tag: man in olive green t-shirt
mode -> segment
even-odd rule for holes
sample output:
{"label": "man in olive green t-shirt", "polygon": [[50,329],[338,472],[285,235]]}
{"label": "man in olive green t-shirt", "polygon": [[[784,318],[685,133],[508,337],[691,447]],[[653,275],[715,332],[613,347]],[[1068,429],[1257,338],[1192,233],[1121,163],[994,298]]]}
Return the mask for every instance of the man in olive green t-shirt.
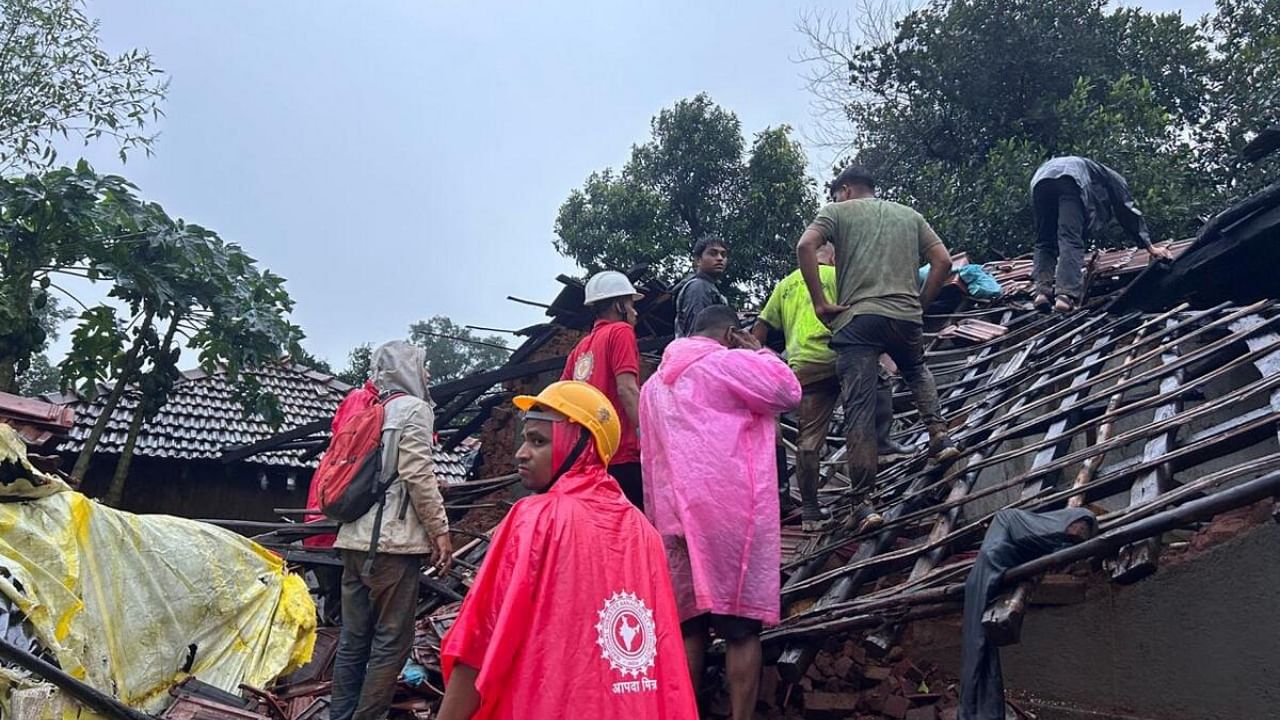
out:
{"label": "man in olive green t-shirt", "polygon": [[[817,317],[801,272],[797,269],[775,286],[751,331],[762,344],[766,342],[769,328],[782,330],[785,338],[786,359],[802,385],[802,401],[796,413],[798,428],[796,470],[802,498],[802,523],[806,532],[820,529],[830,517],[818,503],[819,474],[821,455],[841,387],[835,370],[836,354],[830,347],[831,332]],[[876,430],[879,461],[888,461],[910,452],[911,448],[894,442],[889,433],[893,417],[892,390],[886,376],[881,374],[876,397]],[[819,270],[825,296],[833,302],[836,296],[836,271],[834,267],[834,246],[828,242],[818,249]]]}
{"label": "man in olive green t-shirt", "polygon": [[[847,427],[847,460],[855,509],[853,525],[863,531],[879,525],[882,520],[863,500],[873,486],[877,468],[877,457],[874,418],[879,355],[886,352],[895,362],[911,390],[916,407],[930,437],[929,457],[940,465],[960,455],[942,417],[934,378],[923,360],[922,309],[935,299],[952,266],[948,251],[924,218],[910,207],[874,198],[875,179],[861,166],[849,166],[830,184],[834,202],[824,206],[797,244],[798,261],[817,316],[832,327],[831,349],[837,353],[837,369],[843,388]],[[827,241],[836,247],[837,304],[828,300],[823,291],[816,252]],[[931,266],[923,289],[918,286],[917,266],[922,255]]]}

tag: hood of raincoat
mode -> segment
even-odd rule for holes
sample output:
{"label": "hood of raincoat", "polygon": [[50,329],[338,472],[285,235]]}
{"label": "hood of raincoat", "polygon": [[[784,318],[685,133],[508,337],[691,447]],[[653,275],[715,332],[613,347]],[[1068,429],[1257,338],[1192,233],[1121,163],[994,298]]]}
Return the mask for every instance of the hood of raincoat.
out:
{"label": "hood of raincoat", "polygon": [[430,375],[426,367],[426,355],[424,349],[403,340],[397,340],[383,344],[374,350],[371,357],[370,380],[382,396],[395,392],[402,392],[424,400],[430,400],[429,389]]}
{"label": "hood of raincoat", "polygon": [[712,339],[699,336],[676,339],[668,344],[663,354],[662,360],[654,376],[659,382],[669,386],[674,385],[689,368],[706,356],[726,349],[723,345]]}
{"label": "hood of raincoat", "polygon": [[594,438],[581,426],[574,423],[562,421],[553,423],[552,430],[552,466],[553,472],[559,469],[573,450],[582,432],[587,432],[588,439],[581,453],[574,462],[552,485],[548,492],[563,492],[567,493],[584,490],[599,482],[611,479],[597,451]]}

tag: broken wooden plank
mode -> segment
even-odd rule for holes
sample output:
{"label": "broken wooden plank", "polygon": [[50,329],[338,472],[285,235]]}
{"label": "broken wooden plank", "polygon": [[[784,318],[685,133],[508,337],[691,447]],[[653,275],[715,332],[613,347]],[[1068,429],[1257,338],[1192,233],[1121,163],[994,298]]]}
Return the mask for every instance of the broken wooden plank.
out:
{"label": "broken wooden plank", "polygon": [[[1155,537],[1121,548],[1115,560],[1109,564],[1108,568],[1112,581],[1122,584],[1132,584],[1154,573],[1157,568],[1162,539]],[[1142,474],[1133,484],[1130,494],[1130,507],[1140,506],[1148,503],[1168,489],[1171,481],[1171,471],[1168,463],[1164,463]],[[1177,415],[1182,406],[1182,400],[1175,392],[1183,382],[1183,369],[1161,378],[1159,385],[1161,395],[1171,396],[1169,401],[1155,408],[1152,422],[1161,422]],[[1168,455],[1175,443],[1178,427],[1174,426],[1167,431],[1148,440],[1144,446],[1142,462],[1153,462]],[[1175,345],[1160,357],[1162,365],[1175,365],[1180,355],[1179,348]]]}
{"label": "broken wooden plank", "polygon": [[[1042,441],[1048,445],[1037,452],[1033,460],[1030,473],[1050,465],[1058,455],[1069,449],[1071,435],[1063,436],[1070,420],[1069,409],[1078,399],[1092,376],[1103,366],[1094,364],[1111,340],[1105,336],[1095,341],[1091,353],[1081,363],[1082,370],[1073,377],[1069,387],[1078,391],[1064,395],[1058,404],[1060,417],[1051,424]],[[1016,644],[1020,639],[1021,627],[1029,595],[1036,585],[1033,580],[1019,586],[1012,592],[998,597],[985,611],[982,622],[984,630],[989,640],[996,645]],[[1021,494],[1023,500],[1037,496],[1041,493],[1046,482],[1054,485],[1052,476],[1031,474],[1031,479],[1024,484]],[[1142,337],[1140,332],[1133,341],[1134,346],[1140,345]]]}

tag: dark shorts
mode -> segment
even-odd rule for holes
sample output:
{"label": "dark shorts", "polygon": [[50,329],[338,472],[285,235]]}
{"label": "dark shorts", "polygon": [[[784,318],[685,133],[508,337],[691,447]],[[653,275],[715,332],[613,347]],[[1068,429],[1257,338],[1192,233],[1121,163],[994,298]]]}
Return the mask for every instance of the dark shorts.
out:
{"label": "dark shorts", "polygon": [[737,616],[708,613],[691,618],[681,623],[682,635],[705,635],[709,629],[714,630],[716,636],[729,642],[734,642],[762,634],[763,625],[760,620],[745,618]]}

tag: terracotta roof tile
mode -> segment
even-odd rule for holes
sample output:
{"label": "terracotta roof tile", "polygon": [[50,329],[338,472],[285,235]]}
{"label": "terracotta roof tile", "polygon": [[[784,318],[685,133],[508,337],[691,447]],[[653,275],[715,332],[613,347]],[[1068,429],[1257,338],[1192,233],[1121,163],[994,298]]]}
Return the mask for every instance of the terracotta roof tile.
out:
{"label": "terracotta roof tile", "polygon": [[[187,460],[220,460],[226,447],[254,443],[277,435],[281,430],[331,418],[338,404],[351,387],[329,376],[302,366],[281,364],[250,371],[266,389],[278,398],[285,420],[281,428],[274,428],[258,415],[244,418],[240,407],[233,398],[234,386],[222,372],[211,374],[198,370],[185,371],[158,416],[144,426],[135,448],[135,456]],[[73,453],[80,450],[102,410],[106,395],[105,389],[92,402],[74,396],[62,398],[62,404],[75,411],[74,422],[65,441],[58,446],[59,451]],[[96,452],[103,454],[118,454],[122,451],[133,409],[137,404],[136,396],[126,395],[114,412]],[[317,460],[304,460],[302,450],[264,452],[247,459],[246,463],[299,468],[315,468]],[[466,480],[467,470],[461,454],[436,451],[437,473],[443,482],[460,482]]]}

